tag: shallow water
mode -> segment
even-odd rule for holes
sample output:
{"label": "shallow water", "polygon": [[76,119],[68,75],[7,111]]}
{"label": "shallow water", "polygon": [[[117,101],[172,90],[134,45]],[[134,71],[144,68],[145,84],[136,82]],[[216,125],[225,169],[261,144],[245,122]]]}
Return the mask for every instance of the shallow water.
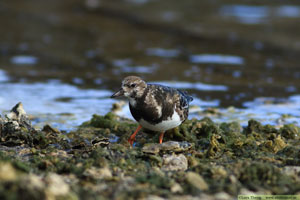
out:
{"label": "shallow water", "polygon": [[[38,126],[48,123],[63,129],[70,129],[91,117],[94,113],[105,114],[117,100],[109,99],[110,94],[119,88],[122,78],[128,75],[138,75],[150,82],[159,83],[186,90],[195,97],[190,117],[200,118],[207,115],[203,112],[209,107],[218,107],[221,115],[210,115],[215,121],[239,120],[244,125],[249,118],[258,118],[264,123],[280,124],[287,123],[299,123],[300,107],[299,93],[300,75],[299,65],[300,41],[300,29],[298,25],[300,16],[300,4],[294,1],[260,1],[254,2],[234,1],[224,2],[219,0],[211,1],[198,1],[194,0],[181,2],[146,0],[103,1],[93,0],[80,1],[76,0],[42,2],[31,0],[21,2],[12,0],[0,2],[0,23],[2,27],[0,33],[0,113],[5,113],[17,102],[22,101],[28,114],[35,116],[34,123]],[[130,118],[127,106],[119,113]]]}

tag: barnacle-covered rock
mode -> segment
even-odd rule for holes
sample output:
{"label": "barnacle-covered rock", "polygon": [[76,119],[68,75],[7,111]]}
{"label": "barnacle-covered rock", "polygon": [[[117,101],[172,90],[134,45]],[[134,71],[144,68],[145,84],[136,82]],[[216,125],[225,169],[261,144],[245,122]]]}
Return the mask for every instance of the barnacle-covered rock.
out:
{"label": "barnacle-covered rock", "polygon": [[202,191],[208,190],[209,186],[208,185],[201,175],[198,174],[194,172],[187,172],[185,177],[188,184],[189,184],[196,189]]}
{"label": "barnacle-covered rock", "polygon": [[142,149],[143,152],[145,153],[149,153],[156,154],[160,152],[184,152],[190,150],[193,146],[192,144],[185,141],[181,142],[173,141],[168,141],[161,144],[155,143],[153,143],[145,144]]}
{"label": "barnacle-covered rock", "polygon": [[177,154],[168,155],[170,154],[167,154],[163,155],[163,161],[162,170],[169,171],[184,171],[188,169],[188,162],[186,157],[182,154],[176,155]]}
{"label": "barnacle-covered rock", "polygon": [[284,125],[282,128],[281,127],[279,131],[282,136],[287,139],[299,139],[300,135],[299,136],[300,132],[300,128],[295,126],[294,124],[286,124],[288,125]]}
{"label": "barnacle-covered rock", "polygon": [[0,162],[0,182],[3,181],[12,181],[16,179],[17,177],[17,173],[13,166],[8,162]]}
{"label": "barnacle-covered rock", "polygon": [[92,179],[101,180],[99,179],[110,178],[112,177],[112,174],[109,168],[105,167],[101,168],[92,167],[87,169],[83,172],[83,175]]}
{"label": "barnacle-covered rock", "polygon": [[91,144],[95,147],[101,146],[102,147],[108,146],[110,144],[109,140],[110,139],[106,137],[102,137],[98,136],[100,137],[95,137],[91,142]]}
{"label": "barnacle-covered rock", "polygon": [[22,127],[28,129],[26,130],[30,130],[33,129],[31,125],[31,122],[28,117],[25,110],[24,111],[23,105],[20,101],[18,104],[16,104],[6,116],[6,123],[8,124],[12,123],[13,125],[14,126],[10,126],[11,130],[20,130]]}

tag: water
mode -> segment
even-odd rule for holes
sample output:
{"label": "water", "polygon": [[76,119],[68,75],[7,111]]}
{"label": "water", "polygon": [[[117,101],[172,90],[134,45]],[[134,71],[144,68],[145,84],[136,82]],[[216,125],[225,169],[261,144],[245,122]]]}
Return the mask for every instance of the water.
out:
{"label": "water", "polygon": [[49,82],[47,83],[36,83],[32,84],[20,83],[2,83],[0,86],[0,109],[3,114],[7,114],[12,107],[19,102],[22,102],[25,110],[28,114],[34,117],[33,123],[36,127],[40,128],[47,123],[64,130],[68,130],[73,129],[80,125],[81,123],[90,119],[93,113],[103,115],[110,111],[110,109],[115,101],[109,98],[112,92],[105,90],[99,90],[87,89],[83,90],[71,85],[57,82]]}
{"label": "water", "polygon": [[[3,115],[18,102],[22,101],[27,112],[35,117],[34,122],[38,128],[47,123],[62,129],[69,130],[91,118],[92,113],[104,114],[110,110],[113,103],[119,101],[110,99],[109,96],[120,87],[121,81],[127,75],[138,75],[150,82],[162,84],[188,91],[194,98],[190,117],[200,118],[207,115],[202,112],[210,107],[218,108],[220,115],[210,115],[217,122],[235,120],[245,125],[250,118],[256,118],[263,122],[280,125],[286,123],[299,123],[299,98],[300,72],[299,68],[300,30],[298,24],[300,16],[300,4],[293,1],[278,2],[262,1],[258,4],[235,1],[228,3],[220,0],[210,1],[180,1],[175,3],[170,0],[160,1],[146,0],[110,1],[86,0],[83,4],[82,0],[73,0],[44,2],[11,0],[0,2],[1,17],[0,22],[2,26],[0,33],[0,111]],[[127,105],[118,114],[131,118]]]}

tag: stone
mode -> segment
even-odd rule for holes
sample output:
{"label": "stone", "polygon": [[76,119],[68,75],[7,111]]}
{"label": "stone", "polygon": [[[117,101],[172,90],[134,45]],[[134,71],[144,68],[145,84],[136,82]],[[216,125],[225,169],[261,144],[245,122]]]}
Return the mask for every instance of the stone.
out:
{"label": "stone", "polygon": [[225,192],[218,192],[220,193],[216,193],[214,196],[216,200],[228,200],[235,199],[227,193]]}
{"label": "stone", "polygon": [[186,157],[182,154],[176,155],[177,154],[169,155],[170,154],[166,154],[164,155],[163,156],[163,161],[162,170],[167,171],[183,171],[187,170],[188,166],[188,162]]}
{"label": "stone", "polygon": [[176,183],[172,185],[170,189],[172,193],[182,193],[183,191],[183,189],[180,184]]}
{"label": "stone", "polygon": [[158,154],[160,151],[160,146],[158,144],[154,144],[152,143],[150,144],[145,144],[142,149],[143,152],[145,153],[154,154]]}
{"label": "stone", "polygon": [[106,167],[102,168],[91,167],[91,168],[86,169],[83,174],[84,175],[91,178],[97,179],[101,179],[108,178],[112,177],[112,174],[109,168]]}
{"label": "stone", "polygon": [[26,114],[26,113],[21,102],[17,103],[19,104],[16,104],[6,116],[6,117],[0,120],[1,125],[1,136],[4,137],[8,135],[12,135],[17,131],[21,130],[21,128],[25,128],[28,131],[34,130],[35,129],[31,126],[31,122]]}
{"label": "stone", "polygon": [[173,141],[167,141],[169,142],[162,143],[161,146],[161,151],[178,152],[183,152],[189,150],[192,146],[191,144],[185,141],[181,142]]}
{"label": "stone", "polygon": [[10,163],[2,162],[0,164],[0,179],[1,183],[3,181],[12,181],[16,179],[17,177],[16,171]]}
{"label": "stone", "polygon": [[45,181],[47,186],[46,187],[46,191],[47,195],[51,197],[52,196],[63,196],[68,194],[70,190],[69,185],[66,183],[65,182],[62,176],[59,175],[54,173],[50,173],[45,177]]}
{"label": "stone", "polygon": [[45,184],[42,179],[43,178],[34,174],[29,174],[28,176],[24,176],[21,180],[22,185],[25,185],[27,190],[32,191],[37,191],[35,192],[39,191],[39,193],[43,193],[44,187],[45,189]]}
{"label": "stone", "polygon": [[207,184],[201,175],[198,174],[194,172],[187,172],[186,177],[187,182],[192,186],[199,190],[204,191],[208,190],[209,188]]}
{"label": "stone", "polygon": [[143,148],[142,149],[143,152],[146,153],[157,154],[161,152],[169,152],[167,153],[175,152],[177,153],[187,151],[192,148],[192,144],[185,141],[181,142],[173,141],[169,141],[161,144],[153,143],[145,144]]}
{"label": "stone", "polygon": [[109,145],[110,143],[109,138],[103,137],[102,137],[98,136],[100,137],[95,137],[91,142],[94,147],[99,147],[97,146],[105,147]]}
{"label": "stone", "polygon": [[300,166],[286,166],[282,168],[282,172],[287,175],[289,176],[293,176],[294,177],[299,181],[300,179],[299,175],[300,171]]}

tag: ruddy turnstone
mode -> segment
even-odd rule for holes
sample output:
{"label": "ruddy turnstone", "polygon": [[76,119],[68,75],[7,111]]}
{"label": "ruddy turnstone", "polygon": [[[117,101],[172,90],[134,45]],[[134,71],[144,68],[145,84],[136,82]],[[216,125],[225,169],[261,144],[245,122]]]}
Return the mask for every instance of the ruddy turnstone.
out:
{"label": "ruddy turnstone", "polygon": [[128,76],[122,81],[122,85],[119,91],[118,91],[111,96],[111,98],[122,96],[126,96],[129,100],[129,106],[131,113],[134,118],[139,124],[136,130],[130,137],[128,140],[132,146],[135,139],[135,137],[139,130],[143,127],[150,130],[160,132],[159,143],[162,143],[164,134],[165,131],[174,128],[178,126],[187,119],[188,115],[189,107],[189,103],[194,99],[186,93],[174,88],[156,84],[148,84],[143,80],[139,77],[135,76]]}

